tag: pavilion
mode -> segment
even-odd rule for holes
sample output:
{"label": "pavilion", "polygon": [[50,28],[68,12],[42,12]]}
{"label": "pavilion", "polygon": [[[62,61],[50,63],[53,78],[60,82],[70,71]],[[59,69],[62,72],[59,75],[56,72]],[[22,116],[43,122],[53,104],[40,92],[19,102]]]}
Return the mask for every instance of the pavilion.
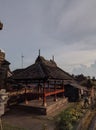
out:
{"label": "pavilion", "polygon": [[73,80],[73,78],[69,74],[58,67],[54,60],[45,60],[44,57],[43,57],[39,55],[36,60],[34,64],[24,69],[17,70],[16,69],[13,73],[12,79],[19,83],[27,84],[26,85],[27,88],[28,84],[36,84],[37,86],[37,90],[39,91],[37,91],[40,96],[40,93],[43,97],[43,105],[45,106],[47,105],[46,98],[49,96],[54,95],[54,101],[58,100],[57,99],[57,95],[60,93],[62,93],[63,96],[64,94],[64,82],[74,81]]}
{"label": "pavilion", "polygon": [[[59,68],[54,60],[55,59],[47,60],[43,57],[39,55],[36,60],[34,64],[31,65],[24,69],[18,69],[14,71],[13,70],[13,74],[10,79],[16,83],[23,84],[25,87],[25,100],[28,100],[26,96],[26,89],[30,87],[32,89],[31,93],[35,95],[37,94],[38,96],[38,102],[36,101],[38,105],[42,100],[42,104],[40,107],[41,109],[41,106],[45,109],[46,112],[48,108],[49,98],[53,99],[54,103],[52,103],[56,105],[50,108],[52,112],[52,110],[62,106],[62,103],[64,106],[65,99],[67,102],[67,98],[65,98],[64,93],[65,89],[65,85],[69,84],[74,85],[74,83],[76,87],[76,84],[72,76],[71,75],[60,68]],[[58,102],[59,96],[61,100],[61,101]],[[81,87],[77,87],[78,91],[80,88]],[[30,104],[28,101],[27,104],[29,103]],[[29,106],[31,105],[26,105]]]}

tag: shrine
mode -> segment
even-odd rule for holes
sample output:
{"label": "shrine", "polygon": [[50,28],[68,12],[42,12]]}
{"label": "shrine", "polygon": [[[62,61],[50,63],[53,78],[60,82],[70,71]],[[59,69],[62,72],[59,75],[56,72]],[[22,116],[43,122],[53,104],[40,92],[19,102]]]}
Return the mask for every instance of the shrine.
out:
{"label": "shrine", "polygon": [[[31,93],[35,95],[37,94],[38,100],[40,103],[42,100],[41,106],[46,107],[50,104],[49,101],[50,97],[52,100],[52,101],[57,102],[59,98],[64,99],[64,101],[68,99],[64,97],[64,82],[69,82],[73,81],[73,78],[69,74],[58,67],[54,60],[55,59],[47,60],[43,57],[39,55],[36,60],[35,63],[28,67],[27,68],[13,71],[13,75],[12,75],[11,79],[20,84],[20,83],[24,85],[25,86],[25,94],[27,91],[27,88],[31,88],[32,92]],[[30,101],[28,101],[26,94],[25,95],[26,104],[30,104]]]}

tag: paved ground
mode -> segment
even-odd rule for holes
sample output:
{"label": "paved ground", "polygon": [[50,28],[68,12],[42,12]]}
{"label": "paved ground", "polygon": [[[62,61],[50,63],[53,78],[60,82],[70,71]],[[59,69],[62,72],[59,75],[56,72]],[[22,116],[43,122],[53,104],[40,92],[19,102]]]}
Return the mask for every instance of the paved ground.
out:
{"label": "paved ground", "polygon": [[89,127],[89,130],[96,130],[96,112],[93,118]]}
{"label": "paved ground", "polygon": [[[57,111],[47,116],[37,115],[35,114],[37,113],[33,113],[28,110],[27,111],[23,109],[21,108],[23,107],[18,106],[14,106],[16,107],[12,108],[6,113],[5,114],[2,118],[3,122],[9,124],[9,125],[21,128],[25,128],[27,130],[43,130],[44,125],[47,125],[47,130],[54,130],[55,125],[54,122],[54,116],[61,112],[63,110],[61,109],[60,109]],[[65,109],[69,106],[74,104],[69,104],[69,103],[65,105],[64,109]]]}
{"label": "paved ground", "polygon": [[[12,108],[2,117],[3,121],[4,122],[12,126],[23,128],[26,128],[26,130],[43,130],[44,125],[47,125],[47,129],[50,130],[54,130],[54,120],[53,120],[55,115],[59,113],[62,109],[58,109],[58,111],[56,110],[55,112],[51,112],[53,113],[47,116],[37,115],[36,114],[35,112],[34,114],[32,109],[24,109],[25,107],[21,105],[20,106],[16,106]],[[42,106],[42,104],[39,104],[43,102],[38,101],[40,102],[38,103],[35,101],[34,103],[32,100],[32,104],[35,105],[37,104],[38,106],[38,104]],[[52,100],[53,101],[48,100],[47,103],[48,101],[48,105],[53,104],[54,101]],[[65,102],[65,106],[64,109],[69,106],[69,104]],[[31,101],[28,105],[28,106],[31,105]]]}
{"label": "paved ground", "polygon": [[11,110],[6,113],[2,118],[3,122],[4,122],[10,125],[15,126],[22,128],[26,128],[26,130],[43,130],[44,125],[47,125],[47,129],[50,130],[54,130],[54,122],[52,116],[40,116],[33,113],[29,113],[23,110],[18,109],[18,107],[16,108]]}

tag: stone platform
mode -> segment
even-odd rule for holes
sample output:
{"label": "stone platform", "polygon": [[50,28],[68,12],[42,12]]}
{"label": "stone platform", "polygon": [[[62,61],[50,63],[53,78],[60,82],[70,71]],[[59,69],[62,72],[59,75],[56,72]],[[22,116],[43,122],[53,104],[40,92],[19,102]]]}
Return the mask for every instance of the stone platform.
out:
{"label": "stone platform", "polygon": [[32,100],[27,102],[27,103],[28,104],[24,103],[19,104],[19,106],[20,108],[29,112],[32,112],[36,114],[43,115],[48,115],[57,111],[60,110],[64,109],[64,107],[66,107],[67,102],[68,104],[67,98],[58,98],[58,100],[57,101],[53,101],[53,99],[47,99],[47,106],[46,107],[42,105],[42,102],[44,101],[40,100]]}

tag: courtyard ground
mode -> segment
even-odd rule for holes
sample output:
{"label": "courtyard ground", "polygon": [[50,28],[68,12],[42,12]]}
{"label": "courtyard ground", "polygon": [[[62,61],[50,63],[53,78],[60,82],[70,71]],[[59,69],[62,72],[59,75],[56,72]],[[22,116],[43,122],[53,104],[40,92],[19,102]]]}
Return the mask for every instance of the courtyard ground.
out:
{"label": "courtyard ground", "polygon": [[[34,114],[35,113],[31,113],[27,111],[27,112],[23,110],[17,109],[19,108],[15,106],[15,108],[10,110],[11,111],[9,111],[2,117],[2,121],[5,125],[8,124],[8,125],[20,128],[24,128],[26,130],[44,130],[42,129],[46,126],[48,130],[54,130],[54,124],[53,117],[52,115],[48,116],[36,115],[36,113]],[[12,130],[14,130],[13,128]]]}

